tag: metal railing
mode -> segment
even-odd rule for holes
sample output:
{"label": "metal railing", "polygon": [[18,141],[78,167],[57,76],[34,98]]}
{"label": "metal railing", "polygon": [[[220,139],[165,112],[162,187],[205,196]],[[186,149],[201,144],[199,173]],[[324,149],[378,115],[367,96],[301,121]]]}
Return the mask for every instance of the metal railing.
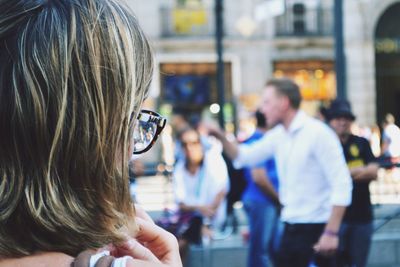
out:
{"label": "metal railing", "polygon": [[313,9],[304,7],[296,8],[294,5],[286,9],[285,13],[275,18],[275,35],[280,37],[282,36],[286,37],[291,36],[297,37],[324,36],[333,36],[334,18],[333,9],[323,8],[315,8]]}

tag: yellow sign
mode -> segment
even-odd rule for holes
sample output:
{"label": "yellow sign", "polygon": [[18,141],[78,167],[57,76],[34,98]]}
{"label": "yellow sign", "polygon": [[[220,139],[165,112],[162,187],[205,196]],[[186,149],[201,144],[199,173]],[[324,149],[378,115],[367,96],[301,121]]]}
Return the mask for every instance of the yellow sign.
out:
{"label": "yellow sign", "polygon": [[188,34],[193,33],[194,26],[195,27],[200,27],[206,25],[207,21],[207,14],[205,9],[203,8],[175,8],[173,13],[173,17],[175,32],[179,34]]}

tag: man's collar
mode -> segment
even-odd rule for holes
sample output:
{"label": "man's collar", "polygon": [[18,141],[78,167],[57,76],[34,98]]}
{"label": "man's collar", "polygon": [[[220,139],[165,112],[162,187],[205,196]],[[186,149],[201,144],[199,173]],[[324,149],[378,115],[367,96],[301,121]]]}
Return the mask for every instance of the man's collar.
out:
{"label": "man's collar", "polygon": [[306,114],[302,111],[298,110],[296,114],[291,123],[287,131],[288,133],[292,134],[296,132],[301,129],[304,125],[307,119],[307,118]]}

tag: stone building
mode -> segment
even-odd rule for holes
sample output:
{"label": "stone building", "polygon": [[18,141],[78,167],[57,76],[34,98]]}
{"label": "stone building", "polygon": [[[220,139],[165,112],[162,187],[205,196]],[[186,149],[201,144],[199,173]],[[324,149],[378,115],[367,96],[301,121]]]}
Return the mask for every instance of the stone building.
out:
{"label": "stone building", "polygon": [[[233,121],[235,112],[234,107],[238,106],[242,110],[253,110],[257,105],[262,87],[266,80],[274,76],[288,76],[294,78],[301,86],[305,102],[303,108],[312,113],[321,103],[325,103],[335,97],[336,91],[334,65],[333,10],[334,0],[224,0],[225,37],[224,46],[225,78],[225,96],[227,104],[224,110],[228,116],[228,123]],[[195,113],[217,101],[214,30],[214,0],[127,0],[135,11],[142,26],[151,40],[156,53],[157,66],[150,97],[152,105],[168,110],[177,106]],[[388,112],[393,113],[400,119],[400,72],[400,35],[399,18],[400,0],[344,0],[344,30],[347,77],[347,94],[361,125],[374,125]],[[283,4],[285,9],[279,10]],[[271,11],[278,11],[272,15]]]}
{"label": "stone building", "polygon": [[386,113],[393,113],[400,121],[400,26],[400,1],[392,0],[346,0],[344,9],[345,49],[347,64],[347,88],[348,96],[352,103],[355,111],[363,123],[368,124],[379,123]]}

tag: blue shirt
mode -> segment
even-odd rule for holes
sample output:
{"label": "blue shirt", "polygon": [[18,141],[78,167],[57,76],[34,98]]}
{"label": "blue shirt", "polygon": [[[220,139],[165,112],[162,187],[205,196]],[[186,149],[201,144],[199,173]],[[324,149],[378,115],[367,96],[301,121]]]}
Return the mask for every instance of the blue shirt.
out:
{"label": "blue shirt", "polygon": [[[247,182],[247,186],[242,196],[242,202],[249,201],[257,202],[259,203],[272,204],[270,197],[266,196],[262,191],[257,184],[254,183],[251,172],[251,168],[244,168],[244,174]],[[278,192],[278,177],[274,158],[271,158],[260,164],[255,167],[264,167],[266,171],[267,175],[275,190]],[[262,138],[264,134],[260,131],[256,130],[253,135],[244,142],[246,144],[250,144]]]}

